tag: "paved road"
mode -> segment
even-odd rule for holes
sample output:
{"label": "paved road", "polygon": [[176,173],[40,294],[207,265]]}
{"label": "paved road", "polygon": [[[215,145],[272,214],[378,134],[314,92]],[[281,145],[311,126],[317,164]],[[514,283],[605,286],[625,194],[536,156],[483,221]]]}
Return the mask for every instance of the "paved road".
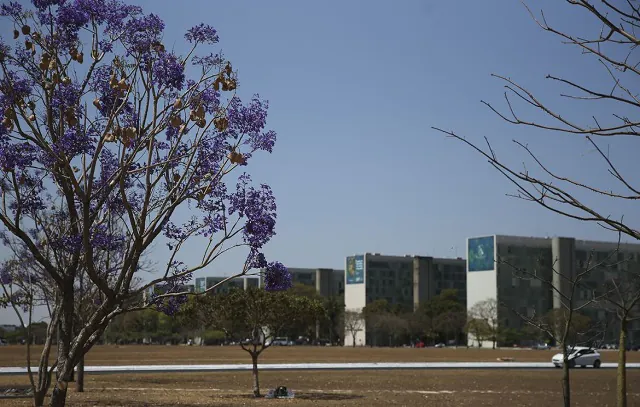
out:
{"label": "paved road", "polygon": [[[427,369],[527,369],[531,370],[548,369],[555,369],[551,363],[503,362],[428,362],[424,363],[309,363],[287,364],[259,364],[260,371],[269,370],[360,370]],[[134,373],[190,372],[237,371],[245,371],[253,369],[251,364],[211,364],[209,365],[140,365],[106,366],[85,366],[85,372],[95,374]],[[25,367],[0,367],[0,375],[14,375],[25,374],[27,370]],[[600,368],[613,369],[617,367],[617,363],[603,363]],[[640,369],[640,363],[627,363],[627,369]]]}

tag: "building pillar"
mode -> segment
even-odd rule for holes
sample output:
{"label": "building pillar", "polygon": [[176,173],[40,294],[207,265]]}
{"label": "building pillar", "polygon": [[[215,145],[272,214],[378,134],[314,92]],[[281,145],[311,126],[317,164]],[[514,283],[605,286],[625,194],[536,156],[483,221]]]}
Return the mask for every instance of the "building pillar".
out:
{"label": "building pillar", "polygon": [[562,295],[570,296],[571,284],[576,275],[575,258],[575,238],[554,237],[552,240],[552,264],[553,304],[553,309],[559,309],[563,308],[562,303]]}

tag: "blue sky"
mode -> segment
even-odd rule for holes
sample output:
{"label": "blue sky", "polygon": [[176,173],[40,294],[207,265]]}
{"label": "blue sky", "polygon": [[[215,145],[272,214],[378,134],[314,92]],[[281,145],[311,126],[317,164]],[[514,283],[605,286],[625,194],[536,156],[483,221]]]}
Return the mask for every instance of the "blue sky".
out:
{"label": "blue sky", "polygon": [[[614,183],[584,138],[531,130],[505,123],[479,101],[486,100],[504,108],[502,83],[489,75],[493,73],[509,76],[531,89],[567,117],[587,122],[593,113],[605,122],[611,116],[607,106],[559,98],[560,88],[543,77],[548,74],[567,77],[606,90],[611,86],[598,62],[539,28],[519,1],[496,0],[458,2],[422,0],[385,1],[363,0],[310,2],[290,0],[254,1],[203,1],[157,2],[137,1],[148,12],[154,12],[166,21],[165,45],[178,51],[186,49],[181,36],[188,28],[202,21],[218,29],[221,49],[239,72],[240,94],[244,99],[256,93],[270,101],[268,126],[279,133],[274,153],[259,155],[248,168],[256,181],[270,183],[278,199],[277,235],[266,248],[267,257],[293,267],[317,267],[344,268],[345,256],[365,252],[430,255],[443,257],[464,256],[465,237],[489,234],[510,234],[532,236],[574,236],[587,239],[616,240],[616,236],[597,226],[566,219],[526,202],[505,196],[516,189],[481,157],[461,143],[431,129],[431,125],[455,131],[473,141],[481,142],[486,135],[500,156],[517,165],[527,156],[511,142],[514,138],[525,142],[557,171],[602,186]],[[549,22],[571,33],[598,32],[600,28],[586,12],[554,0],[529,1],[537,13],[542,8]],[[638,174],[629,140],[601,140],[602,146],[627,174]],[[638,216],[631,206],[586,195],[584,201],[615,217],[624,214],[627,221],[637,224]],[[238,251],[195,275],[228,275],[240,269],[246,252]],[[521,112],[528,118],[541,119],[541,114],[526,109]],[[163,246],[159,244],[151,257],[161,260]],[[194,244],[186,254],[197,255],[200,248]]]}
{"label": "blue sky", "polygon": [[[559,38],[538,28],[520,2],[499,0],[476,2],[407,1],[337,1],[309,2],[283,1],[261,2],[220,2],[198,1],[162,3],[148,1],[144,8],[158,12],[167,22],[167,38],[175,38],[198,19],[195,10],[219,30],[221,48],[239,71],[243,96],[256,92],[270,101],[269,125],[280,135],[273,155],[263,155],[249,168],[256,178],[272,185],[278,200],[278,234],[266,248],[267,256],[293,267],[344,267],[345,255],[364,252],[447,256],[463,255],[466,236],[498,233],[535,236],[560,235],[613,241],[617,237],[599,227],[563,218],[504,194],[515,192],[513,186],[469,148],[432,130],[431,125],[447,128],[478,142],[487,135],[500,155],[517,164],[527,157],[513,145],[512,139],[524,140],[559,172],[581,175],[590,182],[612,184],[585,139],[535,131],[505,123],[480,103],[481,99],[503,105],[501,82],[489,76],[492,72],[510,76],[531,88],[568,116],[587,120],[595,109],[592,105],[561,100],[558,88],[543,77],[550,72],[608,88],[601,66],[575,49],[562,44]],[[544,9],[549,22],[578,33],[599,28],[585,12],[556,1],[535,1],[535,7]],[[201,275],[230,273],[243,260],[241,255],[229,256]],[[620,144],[609,141],[612,155],[625,166],[633,168],[631,153]],[[606,213],[618,214],[627,210],[613,201],[594,201]],[[626,219],[634,220],[635,213],[626,213]],[[539,113],[522,111],[537,119]]]}

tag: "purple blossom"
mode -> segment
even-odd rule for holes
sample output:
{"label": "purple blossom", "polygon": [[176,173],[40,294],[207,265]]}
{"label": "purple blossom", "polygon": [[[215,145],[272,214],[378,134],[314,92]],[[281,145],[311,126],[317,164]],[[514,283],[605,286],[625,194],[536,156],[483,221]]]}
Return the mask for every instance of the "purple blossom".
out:
{"label": "purple blossom", "polygon": [[[190,106],[193,110],[201,104],[205,110],[206,113],[213,114],[219,110],[220,106],[220,93],[213,88],[212,83],[205,83],[196,87],[190,99]],[[186,87],[191,88],[196,86],[195,81],[189,80]]]}
{"label": "purple blossom", "polygon": [[260,150],[271,152],[276,140],[276,133],[272,131],[263,132],[266,122],[268,106],[268,102],[260,99],[256,94],[248,105],[243,105],[239,98],[235,97],[231,101],[227,113],[227,118],[229,122],[229,126],[225,133],[235,139],[241,136],[246,136],[244,143],[250,145],[253,151]]}
{"label": "purple blossom", "polygon": [[0,7],[0,16],[13,17],[11,18],[17,19],[22,16],[23,12],[22,6],[18,2],[12,1],[7,4],[2,4]]}
{"label": "purple blossom", "polygon": [[32,92],[32,81],[18,76],[15,72],[8,71],[10,72],[0,80],[0,102],[3,108],[22,100],[27,99]]}
{"label": "purple blossom", "polygon": [[124,25],[125,34],[123,38],[123,42],[130,52],[145,53],[149,52],[154,43],[160,42],[163,30],[165,26],[163,21],[157,16],[151,13],[150,15],[132,18]]}
{"label": "purple blossom", "polygon": [[175,54],[165,52],[158,55],[153,64],[153,78],[155,83],[161,86],[165,86],[171,89],[182,90],[185,78],[184,67]]}
{"label": "purple blossom", "polygon": [[65,110],[68,108],[76,109],[80,100],[80,88],[78,85],[71,83],[67,84],[60,84],[55,90],[52,98],[51,105],[54,111]]}
{"label": "purple blossom", "polygon": [[5,261],[0,267],[0,284],[7,285],[11,284],[13,280],[13,277],[8,262]]}
{"label": "purple blossom", "polygon": [[247,174],[243,174],[238,181],[236,193],[230,196],[229,216],[237,212],[240,217],[246,217],[246,221],[243,233],[244,241],[253,248],[260,248],[269,241],[270,238],[275,235],[276,211],[275,199],[269,186],[264,184],[258,189],[248,185],[250,178]]}
{"label": "purple blossom", "polygon": [[106,23],[105,34],[115,34],[122,29],[127,18],[138,16],[143,12],[140,6],[128,5],[118,0],[75,0],[74,6],[85,13],[99,25]]}
{"label": "purple blossom", "polygon": [[25,169],[33,164],[37,157],[37,152],[36,147],[27,142],[19,143],[0,142],[0,170],[5,172],[14,171],[20,171]]}
{"label": "purple blossom", "polygon": [[59,5],[63,5],[66,1],[67,0],[32,0],[33,5],[40,11],[44,11],[45,10],[51,6]]}
{"label": "purple blossom", "polygon": [[90,129],[84,130],[77,126],[75,127],[67,128],[64,134],[56,142],[53,147],[54,152],[57,154],[63,154],[68,158],[72,158],[80,154],[92,154],[95,149],[95,144],[97,141],[97,135]]}
{"label": "purple blossom", "polygon": [[78,33],[80,29],[88,24],[90,20],[90,16],[80,7],[72,3],[68,3],[60,6],[57,11],[56,23],[60,30],[62,41],[65,45],[69,46],[78,41]]}
{"label": "purple blossom", "polygon": [[264,254],[260,252],[253,248],[250,252],[246,262],[249,269],[259,269],[266,268],[268,264]]}
{"label": "purple blossom", "polygon": [[174,315],[179,311],[180,307],[188,301],[187,295],[181,295],[175,296],[170,297],[162,304],[157,307],[158,310],[170,316]]}
{"label": "purple blossom", "polygon": [[67,235],[56,238],[58,239],[49,239],[49,243],[51,247],[55,250],[62,251],[71,254],[76,253],[82,250],[82,237],[77,235]]}
{"label": "purple blossom", "polygon": [[110,231],[108,229],[105,225],[98,225],[93,228],[91,235],[91,243],[92,247],[102,250],[115,251],[120,250],[124,246],[125,238],[124,236]]}
{"label": "purple blossom", "polygon": [[186,32],[185,37],[190,43],[203,43],[214,44],[218,42],[219,38],[216,30],[212,27],[208,25],[202,23],[190,29]]}
{"label": "purple blossom", "polygon": [[264,288],[268,291],[281,291],[286,290],[292,287],[292,276],[286,267],[281,262],[270,262],[267,266],[264,272]]}
{"label": "purple blossom", "polygon": [[[100,105],[99,111],[103,116],[108,117],[117,107],[121,105],[123,101],[118,96],[117,92],[109,86],[110,75],[112,74],[110,66],[103,65],[95,69],[89,84],[89,89],[97,94]],[[127,111],[130,110],[130,104],[126,104],[128,108],[123,110]]]}

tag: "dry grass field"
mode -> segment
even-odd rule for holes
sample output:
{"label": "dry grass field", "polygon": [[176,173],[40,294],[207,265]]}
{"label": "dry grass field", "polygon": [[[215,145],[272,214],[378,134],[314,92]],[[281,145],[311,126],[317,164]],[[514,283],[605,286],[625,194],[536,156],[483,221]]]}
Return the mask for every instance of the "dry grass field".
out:
{"label": "dry grass field", "polygon": [[[443,371],[305,371],[265,372],[260,376],[263,390],[283,385],[297,392],[294,400],[252,399],[250,389],[251,377],[249,372],[231,373],[196,373],[87,376],[85,393],[70,392],[68,405],[81,407],[100,406],[126,406],[130,407],[159,406],[167,407],[174,406],[192,407],[199,406],[368,406],[453,406],[462,407],[481,406],[514,407],[518,406],[555,407],[561,405],[560,371],[489,370]],[[572,381],[575,406],[615,406],[615,374],[614,370],[575,369]],[[629,371],[629,406],[640,406],[640,370]],[[0,405],[8,407],[30,406],[30,399],[16,400],[0,400]],[[2,376],[0,384],[26,384],[26,378]]]}
{"label": "dry grass field", "polygon": [[[431,362],[476,361],[495,362],[498,357],[511,357],[520,362],[550,362],[552,355],[558,350],[540,351],[521,349],[502,349],[494,350],[488,349],[444,348],[440,349],[432,348],[362,348],[294,346],[295,347],[273,347],[265,351],[260,359],[262,363],[365,362]],[[152,364],[239,364],[250,363],[250,357],[238,346],[212,346],[198,347],[149,345],[130,345],[126,346],[96,346],[88,353],[86,361],[86,365],[129,365]],[[26,366],[26,346],[0,346],[0,366]],[[601,351],[604,362],[616,362],[617,351]],[[640,362],[640,352],[628,352],[627,362]],[[37,357],[41,349],[34,346],[33,352]]]}
{"label": "dry grass field", "polygon": [[[260,377],[263,392],[282,384],[297,392],[294,400],[252,399],[251,394],[251,373],[245,372],[87,375],[85,393],[70,392],[68,405],[81,407],[98,406],[164,406],[328,406],[476,406],[561,406],[560,370],[540,371],[516,370],[300,371],[263,372]],[[554,351],[467,349],[414,349],[311,347],[275,347],[264,352],[263,363],[297,362],[349,362],[366,361],[389,362],[416,361],[494,361],[499,357],[513,357],[517,361],[549,361]],[[88,354],[87,365],[124,364],[165,364],[248,363],[249,359],[243,351],[235,347],[98,346]],[[572,378],[575,406],[615,406],[615,371],[608,369],[575,369]],[[1,347],[0,352],[0,366],[24,366],[24,347]],[[640,369],[628,371],[629,406],[640,406]],[[29,384],[25,376],[0,376],[0,387]],[[0,400],[0,405],[10,407],[31,405],[30,399]],[[616,352],[604,351],[604,362],[615,362]],[[629,362],[640,362],[640,352],[630,352]]]}

